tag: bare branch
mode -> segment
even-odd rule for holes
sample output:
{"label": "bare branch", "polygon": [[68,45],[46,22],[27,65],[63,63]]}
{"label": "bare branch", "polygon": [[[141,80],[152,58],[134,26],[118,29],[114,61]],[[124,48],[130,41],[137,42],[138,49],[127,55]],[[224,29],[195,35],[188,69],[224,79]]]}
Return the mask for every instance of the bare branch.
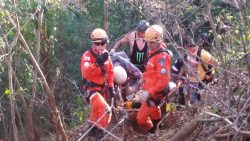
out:
{"label": "bare branch", "polygon": [[214,117],[216,117],[223,120],[224,121],[233,129],[235,129],[233,130],[240,134],[247,137],[250,137],[250,131],[245,131],[241,130],[227,118],[220,116],[220,115],[208,112],[204,112],[204,113]]}

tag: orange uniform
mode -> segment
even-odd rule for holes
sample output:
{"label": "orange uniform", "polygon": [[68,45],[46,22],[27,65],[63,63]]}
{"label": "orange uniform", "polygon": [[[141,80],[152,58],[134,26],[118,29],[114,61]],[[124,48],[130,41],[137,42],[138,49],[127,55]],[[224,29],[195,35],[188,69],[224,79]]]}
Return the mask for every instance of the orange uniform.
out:
{"label": "orange uniform", "polygon": [[[103,74],[102,69],[98,66],[97,66],[95,62],[96,62],[96,58],[92,55],[90,51],[87,51],[82,55],[81,60],[80,68],[82,73],[82,77],[87,80],[91,82],[93,82],[97,84],[104,85],[105,81],[105,76],[106,74],[107,83],[108,87],[113,87],[113,74],[114,76],[113,70],[113,66],[112,62],[110,58],[104,63],[104,66],[105,74]],[[97,54],[95,50],[92,51]]]}
{"label": "orange uniform", "polygon": [[[143,102],[137,116],[137,121],[139,125],[142,129],[146,131],[150,130],[153,126],[153,124],[152,120],[159,120],[161,117],[161,113],[160,108],[157,103],[157,102],[154,101],[159,101],[163,100],[164,96],[164,90],[167,86],[169,82],[170,76],[171,57],[168,53],[164,52],[159,52],[161,53],[156,54],[150,58],[149,59],[146,66],[146,70],[143,74],[144,80],[143,90],[144,90],[148,91],[149,95],[149,99],[150,99],[156,104],[152,105],[149,105],[145,102]],[[155,50],[149,52],[149,56],[160,50],[164,49],[164,47],[160,47]]]}
{"label": "orange uniform", "polygon": [[[89,102],[90,102],[91,109],[90,116],[89,120],[92,122],[97,122],[99,119],[98,126],[96,127],[100,126],[104,128],[107,128],[111,118],[111,112],[105,114],[106,109],[107,110],[111,108],[110,107],[107,103],[105,99],[103,98],[104,94],[103,91],[102,91],[106,84],[109,87],[113,87],[113,65],[111,61],[110,57],[105,61],[103,66],[102,68],[96,64],[96,60],[97,52],[92,47],[92,51],[89,50],[84,53],[81,58],[81,62],[80,67],[83,79],[84,79],[91,83],[96,85],[91,86],[87,86],[86,90],[90,90]],[[106,115],[102,117],[103,113],[104,114]],[[107,52],[107,50],[104,51]]]}

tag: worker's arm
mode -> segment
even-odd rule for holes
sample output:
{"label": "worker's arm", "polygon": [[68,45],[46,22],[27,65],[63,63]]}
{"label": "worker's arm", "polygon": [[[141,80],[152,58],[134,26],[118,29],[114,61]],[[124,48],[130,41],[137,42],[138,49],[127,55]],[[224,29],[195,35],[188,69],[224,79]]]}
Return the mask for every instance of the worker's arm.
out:
{"label": "worker's arm", "polygon": [[111,52],[115,52],[115,50],[126,44],[130,44],[129,43],[128,35],[124,37],[117,41],[113,47],[111,51]]}

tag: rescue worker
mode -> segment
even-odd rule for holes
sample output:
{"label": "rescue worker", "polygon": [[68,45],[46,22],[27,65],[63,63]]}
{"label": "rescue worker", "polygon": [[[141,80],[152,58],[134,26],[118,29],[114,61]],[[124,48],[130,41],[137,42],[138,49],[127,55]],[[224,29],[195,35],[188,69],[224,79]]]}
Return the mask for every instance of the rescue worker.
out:
{"label": "rescue worker", "polygon": [[194,104],[196,102],[200,100],[200,94],[198,93],[198,89],[201,81],[207,80],[211,79],[212,75],[208,75],[207,71],[208,71],[210,65],[213,66],[217,66],[217,63],[215,59],[209,52],[204,49],[199,49],[199,46],[195,45],[193,40],[190,36],[186,36],[183,40],[184,47],[187,51],[186,55],[184,57],[184,63],[186,63],[186,65],[183,65],[185,72],[186,79],[188,80],[188,85],[187,83],[188,88],[187,91],[189,92],[190,96],[190,104]]}
{"label": "rescue worker", "polygon": [[164,92],[165,89],[168,85],[170,78],[170,74],[171,58],[163,42],[163,28],[159,25],[152,25],[146,30],[144,39],[147,41],[149,49],[148,59],[145,72],[143,73],[144,83],[142,87],[142,96],[144,99],[138,113],[137,118],[137,122],[140,128],[145,131],[150,132],[155,132],[157,125],[157,124],[161,119],[161,111],[159,105],[164,98],[166,94]]}
{"label": "rescue worker", "polygon": [[[81,69],[82,77],[85,83],[84,85],[86,92],[85,96],[89,102],[91,108],[89,120],[92,127],[96,121],[97,126],[93,127],[92,133],[102,135],[103,131],[99,128],[107,128],[110,122],[111,118],[111,108],[106,101],[108,97],[112,97],[116,95],[114,90],[113,73],[113,65],[108,52],[106,49],[106,46],[108,42],[108,37],[106,33],[103,29],[97,28],[92,31],[91,36],[92,44],[92,48],[84,53],[81,58],[80,69]],[[106,92],[106,88],[108,88],[108,95]]]}
{"label": "rescue worker", "polygon": [[111,52],[115,52],[115,50],[122,46],[126,44],[129,45],[130,49],[130,61],[139,68],[141,72],[144,72],[145,67],[144,64],[148,50],[147,43],[143,38],[146,30],[149,26],[149,24],[147,21],[143,20],[141,20],[138,25],[137,30],[130,33],[125,36],[115,43]]}

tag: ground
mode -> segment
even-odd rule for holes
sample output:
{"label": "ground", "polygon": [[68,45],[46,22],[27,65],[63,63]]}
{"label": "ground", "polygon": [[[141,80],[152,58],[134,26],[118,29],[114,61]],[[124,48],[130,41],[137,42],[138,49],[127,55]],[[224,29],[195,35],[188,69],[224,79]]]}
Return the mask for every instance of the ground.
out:
{"label": "ground", "polygon": [[[139,141],[154,140],[162,140],[167,141],[165,140],[170,140],[173,135],[178,131],[184,123],[190,121],[191,118],[192,120],[192,116],[187,114],[187,111],[177,111],[170,114],[168,114],[165,112],[163,112],[163,117],[167,115],[167,117],[162,123],[161,127],[157,130],[155,134],[145,133],[140,130],[137,125],[135,120],[136,114],[138,112],[128,112],[128,115],[124,122],[121,122],[121,124],[115,128],[113,132],[112,133],[118,137],[127,141],[134,141],[141,140]],[[77,127],[73,130],[71,130],[70,135],[70,140],[75,141],[73,140],[78,140],[87,130],[90,127],[86,121],[83,125]],[[109,131],[118,124],[119,120],[116,119],[116,115],[115,117],[114,115],[110,125]],[[93,136],[87,136],[82,139],[82,141],[84,141],[95,140]],[[105,139],[105,140],[110,141],[112,141],[116,139],[110,136]],[[118,115],[117,119],[121,119],[121,115]]]}
{"label": "ground", "polygon": [[[124,122],[123,122],[112,131],[112,133],[119,138],[128,141],[152,141],[150,140],[159,141],[165,141],[172,140],[177,135],[181,135],[182,138],[181,141],[187,140],[190,141],[205,141],[203,140],[212,141],[248,141],[244,137],[238,134],[224,122],[220,119],[204,114],[206,112],[213,113],[225,117],[229,119],[233,122],[235,119],[225,105],[223,105],[224,101],[228,100],[223,91],[223,79],[220,80],[208,85],[210,90],[214,93],[212,93],[205,89],[200,91],[201,95],[201,101],[196,105],[191,108],[186,107],[186,110],[178,110],[168,115],[166,119],[162,123],[161,128],[154,134],[144,133],[138,129],[135,119],[137,112],[128,112],[128,115]],[[242,96],[243,100],[233,98],[238,96],[240,90],[244,90],[242,85],[238,85],[239,81],[233,80],[230,82],[233,84],[232,89],[232,100],[230,100],[230,108],[240,109],[245,102],[247,98]],[[85,124],[76,127],[69,132],[70,141],[76,141],[85,133],[89,126],[86,121]],[[122,116],[121,113],[113,116],[109,129],[109,131],[117,125]],[[246,122],[247,120],[243,113],[243,118],[238,121],[238,128],[241,125],[248,125]],[[82,139],[82,141],[96,140],[94,137],[87,136]],[[162,117],[167,116],[165,104],[162,109]],[[117,140],[109,135],[104,141],[112,141]]]}

